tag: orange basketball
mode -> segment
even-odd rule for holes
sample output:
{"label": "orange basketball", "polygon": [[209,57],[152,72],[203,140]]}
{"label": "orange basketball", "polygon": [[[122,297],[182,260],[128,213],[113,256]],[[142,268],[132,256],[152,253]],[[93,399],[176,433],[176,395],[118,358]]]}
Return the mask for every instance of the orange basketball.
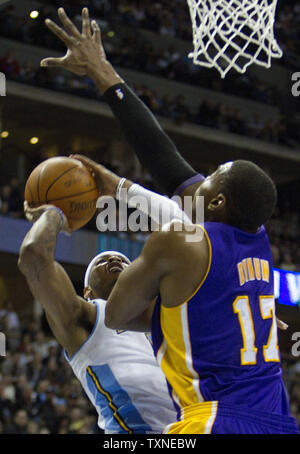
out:
{"label": "orange basketball", "polygon": [[51,204],[60,208],[64,213],[72,230],[76,230],[83,226],[94,216],[96,209],[96,201],[99,196],[99,191],[93,178],[85,166],[79,161],[75,159],[63,157],[54,157],[44,161],[33,170],[28,179],[25,188],[25,199],[31,207],[37,207],[43,204]]}

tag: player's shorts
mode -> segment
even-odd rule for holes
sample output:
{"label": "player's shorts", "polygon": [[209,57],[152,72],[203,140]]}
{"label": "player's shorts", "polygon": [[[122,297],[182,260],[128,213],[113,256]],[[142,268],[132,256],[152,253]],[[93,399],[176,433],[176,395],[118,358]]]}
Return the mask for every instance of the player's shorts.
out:
{"label": "player's shorts", "polygon": [[292,417],[265,412],[257,411],[238,406],[223,404],[217,401],[212,401],[192,405],[183,409],[181,416],[181,420],[165,427],[163,434],[299,434],[299,429],[296,420]]}

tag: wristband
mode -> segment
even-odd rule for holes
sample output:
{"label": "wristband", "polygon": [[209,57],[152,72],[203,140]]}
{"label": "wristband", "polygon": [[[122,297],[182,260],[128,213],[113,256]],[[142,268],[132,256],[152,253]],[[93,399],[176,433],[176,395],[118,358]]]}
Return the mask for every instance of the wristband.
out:
{"label": "wristband", "polygon": [[65,216],[62,210],[59,208],[55,206],[50,206],[46,208],[45,208],[44,212],[52,210],[58,212],[61,218],[62,222],[62,224],[60,228],[64,228],[63,227],[65,223]]}
{"label": "wristband", "polygon": [[119,200],[120,200],[120,195],[122,187],[126,180],[126,178],[121,178],[118,184],[116,191],[116,199]]}

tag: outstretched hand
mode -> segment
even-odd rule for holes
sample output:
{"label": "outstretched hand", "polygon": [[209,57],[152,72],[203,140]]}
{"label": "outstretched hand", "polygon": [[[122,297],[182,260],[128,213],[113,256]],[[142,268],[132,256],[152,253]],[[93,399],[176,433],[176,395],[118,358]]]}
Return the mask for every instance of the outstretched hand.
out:
{"label": "outstretched hand", "polygon": [[87,75],[91,77],[97,77],[97,84],[103,92],[112,85],[122,82],[122,80],[107,61],[105,52],[102,43],[100,28],[95,20],[90,21],[88,8],[82,9],[82,31],[81,33],[69,18],[63,8],[58,8],[58,14],[63,26],[63,29],[50,19],[45,20],[46,25],[60,40],[64,42],[67,48],[67,52],[63,57],[55,58],[51,57],[41,60],[41,67],[61,67],[77,75]]}

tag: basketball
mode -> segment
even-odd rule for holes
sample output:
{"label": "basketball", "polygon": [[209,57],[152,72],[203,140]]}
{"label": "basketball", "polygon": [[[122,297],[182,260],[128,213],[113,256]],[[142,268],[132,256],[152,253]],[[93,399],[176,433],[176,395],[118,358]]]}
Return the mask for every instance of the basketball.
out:
{"label": "basketball", "polygon": [[85,166],[79,161],[75,159],[63,157],[54,157],[44,161],[35,168],[30,175],[26,183],[25,190],[25,199],[32,209],[44,204],[51,204],[56,206],[62,210],[67,218],[69,225],[72,230],[77,230],[83,226],[94,216],[96,209],[96,201],[99,195],[99,191],[93,178]]}

